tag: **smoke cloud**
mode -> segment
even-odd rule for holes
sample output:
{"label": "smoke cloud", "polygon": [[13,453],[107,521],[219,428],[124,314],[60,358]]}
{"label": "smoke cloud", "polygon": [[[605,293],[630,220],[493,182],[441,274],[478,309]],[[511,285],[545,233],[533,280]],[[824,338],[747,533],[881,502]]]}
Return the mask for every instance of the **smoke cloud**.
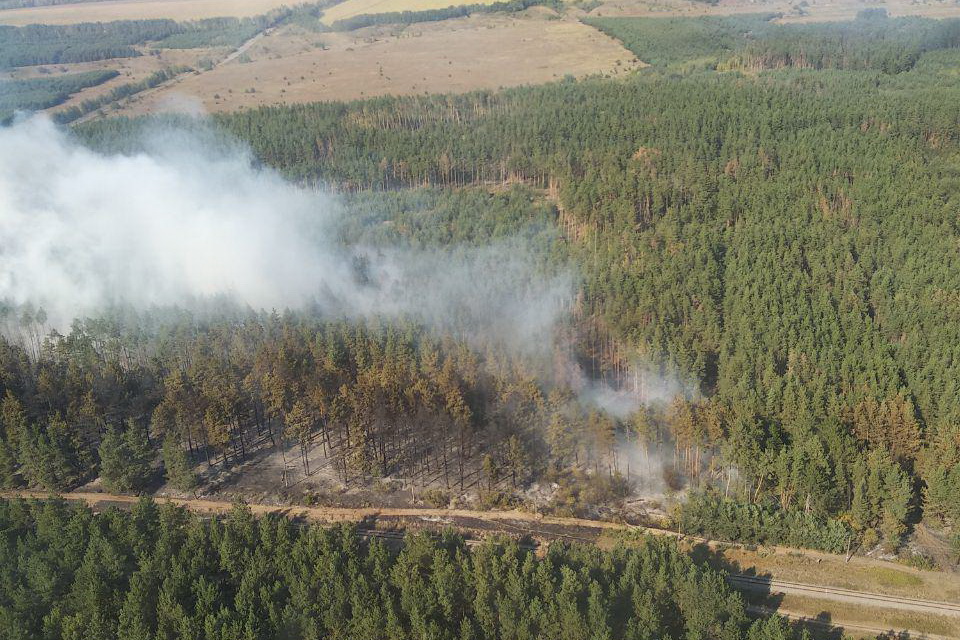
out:
{"label": "smoke cloud", "polygon": [[144,141],[144,151],[128,154],[105,154],[86,148],[45,118],[33,117],[0,129],[0,303],[43,306],[54,325],[65,326],[71,319],[121,304],[139,308],[176,305],[223,295],[257,309],[295,308],[312,305],[327,313],[350,316],[408,315],[445,329],[472,325],[521,347],[533,340],[543,345],[570,294],[573,282],[569,275],[545,277],[535,272],[535,261],[521,241],[454,250],[420,251],[391,247],[344,246],[336,237],[346,209],[320,191],[295,187],[272,170],[259,167],[248,150],[235,143],[212,144],[202,136],[175,131],[156,132]]}
{"label": "smoke cloud", "polygon": [[634,361],[629,366],[622,381],[616,386],[597,380],[590,380],[578,366],[568,374],[570,386],[576,391],[581,402],[589,406],[593,406],[619,419],[627,419],[642,407],[657,404],[669,404],[677,395],[690,396],[696,395],[696,388],[692,382],[684,381],[679,374],[665,371],[663,367],[655,366],[639,361]]}

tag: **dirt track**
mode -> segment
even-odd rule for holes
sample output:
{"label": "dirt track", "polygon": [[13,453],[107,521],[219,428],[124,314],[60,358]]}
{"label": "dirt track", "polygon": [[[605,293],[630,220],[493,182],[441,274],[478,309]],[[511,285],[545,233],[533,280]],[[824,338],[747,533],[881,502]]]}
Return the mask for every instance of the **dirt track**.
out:
{"label": "dirt track", "polygon": [[[641,527],[606,521],[579,518],[550,516],[517,510],[501,511],[494,510],[484,511],[463,509],[364,507],[357,508],[288,506],[248,503],[252,512],[259,516],[274,514],[316,522],[358,522],[382,519],[416,519],[442,522],[464,521],[505,523],[509,529],[534,535],[542,533],[537,527],[578,530],[609,531],[641,530],[646,534],[679,538],[690,543],[703,544],[712,548],[737,546],[741,545],[688,535],[661,528]],[[63,499],[86,502],[90,507],[133,504],[140,499],[135,496],[88,492],[73,492],[62,494],[40,491],[0,491],[0,497],[18,497],[44,499],[60,494]],[[841,555],[817,551],[774,546],[764,546],[769,552],[805,556],[813,559],[829,560],[864,566],[895,567],[901,570],[910,570],[887,561],[863,557],[845,558]],[[155,496],[158,501],[167,501],[201,514],[226,514],[232,509],[232,503],[220,500],[190,499]]]}
{"label": "dirt track", "polygon": [[[516,510],[506,511],[481,511],[454,509],[414,508],[386,508],[286,507],[258,504],[248,504],[254,515],[278,514],[288,517],[297,517],[316,522],[354,522],[379,518],[413,518],[445,520],[450,519],[473,519],[487,521],[506,521],[608,530],[624,529],[628,526],[615,523],[574,518],[564,518],[538,515]],[[134,496],[93,493],[75,492],[61,495],[64,499],[84,502],[91,506],[134,504],[140,499]],[[159,498],[198,513],[215,514],[224,514],[229,512],[233,506],[230,502],[198,499]],[[56,494],[39,491],[3,491],[0,496],[44,499]],[[650,530],[651,533],[676,536],[676,533],[660,530]]]}
{"label": "dirt track", "polygon": [[790,594],[831,600],[858,605],[895,609],[927,614],[954,616],[960,617],[960,604],[950,603],[861,592],[851,590],[741,575],[730,575],[727,579],[730,584],[740,590],[768,593]]}

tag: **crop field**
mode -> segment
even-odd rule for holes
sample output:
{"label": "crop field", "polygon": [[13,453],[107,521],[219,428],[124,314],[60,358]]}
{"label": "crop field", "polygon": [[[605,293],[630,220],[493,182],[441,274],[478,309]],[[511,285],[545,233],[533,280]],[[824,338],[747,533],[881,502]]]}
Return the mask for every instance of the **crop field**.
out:
{"label": "crop field", "polygon": [[122,113],[131,115],[163,111],[177,95],[200,101],[208,112],[228,111],[274,104],[357,99],[371,96],[456,92],[548,82],[571,76],[624,74],[642,64],[618,42],[575,20],[485,15],[436,23],[414,25],[398,31],[383,27],[348,33],[314,34],[290,26],[264,37],[243,56],[208,72],[187,76],[175,83],[132,100]]}
{"label": "crop field", "polygon": [[0,24],[15,25],[35,24],[68,24],[75,23],[168,18],[178,20],[194,20],[221,16],[250,17],[262,14],[281,6],[295,4],[285,0],[108,0],[99,2],[68,4],[4,10],[0,11]]}

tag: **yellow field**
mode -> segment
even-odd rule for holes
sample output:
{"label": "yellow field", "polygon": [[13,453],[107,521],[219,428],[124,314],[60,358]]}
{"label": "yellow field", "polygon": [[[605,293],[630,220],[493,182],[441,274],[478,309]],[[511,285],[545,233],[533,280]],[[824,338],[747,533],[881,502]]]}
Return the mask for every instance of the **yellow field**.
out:
{"label": "yellow field", "polygon": [[298,4],[290,0],[110,0],[106,1],[36,7],[20,9],[0,10],[0,24],[21,25],[37,23],[46,24],[67,24],[85,22],[102,22],[116,20],[130,20],[168,18],[179,20],[190,20],[225,16],[248,17],[262,14],[279,6]]}
{"label": "yellow field", "polygon": [[208,112],[230,111],[267,105],[360,99],[374,96],[458,92],[558,81],[567,75],[579,77],[601,73],[614,76],[627,73],[642,64],[616,41],[577,21],[485,15],[434,23],[425,23],[397,32],[385,27],[347,33],[311,34],[292,27],[281,28],[259,40],[247,53],[249,62],[234,60],[201,74],[189,74],[160,89],[146,92],[126,102],[119,114],[138,115],[169,110],[185,100],[202,106]]}
{"label": "yellow field", "polygon": [[497,0],[348,0],[332,7],[324,12],[323,21],[327,26],[336,21],[362,14],[371,14],[404,11],[415,11],[445,8],[452,5],[473,4],[491,4]]}

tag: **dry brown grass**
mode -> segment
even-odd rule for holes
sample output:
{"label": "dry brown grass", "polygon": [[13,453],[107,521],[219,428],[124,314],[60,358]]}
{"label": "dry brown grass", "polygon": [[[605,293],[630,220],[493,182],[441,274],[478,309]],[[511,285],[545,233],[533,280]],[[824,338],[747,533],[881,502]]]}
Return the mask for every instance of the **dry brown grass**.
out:
{"label": "dry brown grass", "polygon": [[350,33],[313,34],[292,27],[282,28],[259,41],[247,53],[251,61],[235,60],[202,74],[182,78],[179,82],[133,101],[123,112],[131,115],[169,110],[170,100],[178,96],[200,101],[208,112],[227,111],[275,104],[358,99],[374,96],[456,92],[548,82],[570,75],[623,74],[639,65],[634,56],[614,40],[574,20],[487,15],[399,28],[372,28]]}
{"label": "dry brown grass", "polygon": [[49,24],[67,24],[85,22],[100,22],[116,20],[131,20],[165,18],[180,20],[192,20],[224,16],[247,17],[263,14],[272,9],[285,5],[296,4],[288,0],[110,0],[106,1],[0,10],[0,24],[21,25],[36,23]]}
{"label": "dry brown grass", "polygon": [[935,571],[926,571],[868,558],[855,557],[846,563],[842,557],[825,554],[804,554],[760,549],[754,550],[733,546],[723,546],[711,552],[711,562],[722,564],[739,571],[767,575],[781,580],[821,585],[896,596],[952,602],[960,602],[960,576],[954,573]]}
{"label": "dry brown grass", "polygon": [[801,617],[817,620],[824,624],[843,629],[845,637],[875,639],[878,631],[899,633],[909,630],[946,638],[960,637],[960,618],[927,614],[902,612],[885,609],[798,596],[749,596],[746,601],[775,610],[794,619]]}

